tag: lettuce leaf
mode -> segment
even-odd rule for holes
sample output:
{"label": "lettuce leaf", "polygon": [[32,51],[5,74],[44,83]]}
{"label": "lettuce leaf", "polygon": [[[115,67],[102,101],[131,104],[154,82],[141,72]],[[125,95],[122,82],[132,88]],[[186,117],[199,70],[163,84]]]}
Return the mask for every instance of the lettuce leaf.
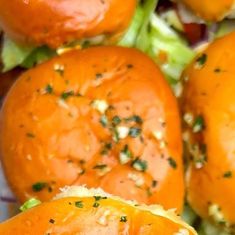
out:
{"label": "lettuce leaf", "polygon": [[30,199],[23,204],[20,208],[20,211],[24,212],[25,211],[38,205],[41,204],[41,201],[37,200],[39,199],[32,198]]}
{"label": "lettuce leaf", "polygon": [[4,36],[3,43],[2,51],[1,54],[1,58],[3,65],[3,72],[9,71],[10,70],[17,66],[22,64],[27,57],[31,54],[34,49],[33,47],[28,47],[19,45],[14,42],[6,36]]}
{"label": "lettuce leaf", "polygon": [[130,27],[126,34],[123,38],[119,43],[119,45],[138,48],[150,56],[160,67],[170,83],[175,86],[179,80],[182,72],[185,67],[191,62],[195,55],[195,53],[187,44],[177,32],[170,27],[168,23],[154,12],[158,3],[158,0],[146,0],[143,4],[139,4],[137,9],[136,14]]}
{"label": "lettuce leaf", "polygon": [[25,59],[21,64],[22,67],[26,68],[30,68],[34,66],[35,64],[39,64],[57,55],[55,51],[45,46],[40,46],[42,47],[35,48]]}
{"label": "lettuce leaf", "polygon": [[1,54],[1,58],[3,66],[3,72],[6,72],[18,66],[20,66],[26,68],[30,68],[34,66],[36,64],[42,63],[43,61],[47,60],[56,55],[56,52],[49,48],[45,46],[37,47],[37,48],[30,46],[23,46],[16,43],[6,36],[4,36],[3,42],[3,46]]}

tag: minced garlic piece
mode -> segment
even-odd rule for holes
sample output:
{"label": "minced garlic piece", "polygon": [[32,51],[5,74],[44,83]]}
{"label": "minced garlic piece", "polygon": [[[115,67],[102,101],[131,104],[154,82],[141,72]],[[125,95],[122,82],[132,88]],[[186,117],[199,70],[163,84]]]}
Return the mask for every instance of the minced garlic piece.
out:
{"label": "minced garlic piece", "polygon": [[158,140],[162,140],[163,138],[163,132],[159,131],[154,131],[152,132],[154,137]]}
{"label": "minced garlic piece", "polygon": [[108,103],[104,100],[97,100],[99,99],[95,100],[92,102],[92,107],[98,111],[102,114],[104,114],[108,108],[109,107]]}
{"label": "minced garlic piece", "polygon": [[121,126],[119,126],[116,128],[119,139],[124,139],[128,136],[129,132],[129,127]]}

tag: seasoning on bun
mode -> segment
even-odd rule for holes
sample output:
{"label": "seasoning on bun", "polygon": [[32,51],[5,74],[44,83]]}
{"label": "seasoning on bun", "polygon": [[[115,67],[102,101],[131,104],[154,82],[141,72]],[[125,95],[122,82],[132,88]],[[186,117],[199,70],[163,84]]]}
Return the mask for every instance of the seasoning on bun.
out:
{"label": "seasoning on bun", "polygon": [[234,77],[235,69],[235,32],[214,42],[203,52],[194,61],[185,72],[183,78],[187,80],[184,92],[182,106],[184,114],[184,137],[190,157],[190,164],[187,175],[187,189],[188,199],[192,207],[202,218],[211,220],[217,223],[234,229],[235,217],[235,200],[235,167],[234,163],[235,123],[235,81]]}
{"label": "seasoning on bun", "polygon": [[96,47],[88,49],[71,51],[29,70],[21,75],[11,89],[6,98],[1,112],[0,125],[0,145],[3,167],[8,181],[13,191],[22,203],[33,196],[45,201],[53,197],[62,186],[69,185],[86,185],[90,187],[100,187],[109,193],[148,204],[160,203],[166,208],[176,208],[180,211],[183,204],[184,192],[181,133],[179,115],[176,99],[159,69],[151,59],[138,50],[118,47]]}

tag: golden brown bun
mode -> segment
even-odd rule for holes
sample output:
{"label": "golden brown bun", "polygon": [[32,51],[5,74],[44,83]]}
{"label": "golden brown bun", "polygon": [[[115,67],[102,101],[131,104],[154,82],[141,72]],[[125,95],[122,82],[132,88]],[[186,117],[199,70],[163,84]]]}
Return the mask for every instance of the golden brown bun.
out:
{"label": "golden brown bun", "polygon": [[167,208],[182,208],[184,193],[182,158],[182,148],[179,116],[176,100],[162,74],[151,59],[137,50],[118,47],[97,47],[80,51],[71,51],[28,71],[21,76],[10,91],[3,106],[0,123],[1,127],[0,136],[2,160],[6,175],[11,187],[21,202],[31,197],[37,197],[42,200],[47,200],[57,193],[59,188],[65,185],[81,185],[85,184],[89,187],[100,187],[110,193],[147,204],[158,203],[162,204]]}
{"label": "golden brown bun", "polygon": [[210,0],[180,0],[184,3],[191,9],[195,12],[195,14],[201,17],[206,20],[211,21],[217,21],[222,20],[225,16],[229,15],[230,11],[233,9],[234,9],[235,4],[234,0],[214,0],[216,1]]}
{"label": "golden brown bun", "polygon": [[[184,126],[187,133],[183,134],[187,140],[192,160],[188,171],[187,180],[187,184],[188,198],[191,205],[196,211],[200,215],[204,218],[210,218],[217,221],[223,223],[223,220],[228,221],[227,225],[235,223],[235,173],[234,154],[235,132],[235,81],[234,77],[235,69],[235,32],[223,38],[218,40],[213,43],[201,54],[198,57],[185,72],[184,76],[188,81],[185,88],[183,101],[184,117],[189,125]],[[202,125],[195,125],[196,119]]]}
{"label": "golden brown bun", "polygon": [[195,230],[185,223],[171,211],[164,211],[161,206],[141,206],[106,194],[99,190],[93,190],[89,191],[84,188],[76,187],[71,188],[66,189],[62,196],[58,196],[55,200],[41,204],[18,215],[7,221],[0,224],[0,234],[8,235],[9,234],[20,235],[24,234],[33,235],[41,235],[48,234],[52,235],[67,234],[76,234],[93,235],[98,234],[103,235],[112,234],[120,235],[124,234],[135,235],[150,235],[154,234],[161,235],[196,235]]}
{"label": "golden brown bun", "polygon": [[70,42],[81,39],[94,37],[100,35],[107,35],[107,37],[115,37],[122,33],[127,28],[134,13],[137,0],[129,0],[125,2],[118,0],[49,0],[33,0],[35,1],[27,0],[0,0],[0,27],[13,39],[21,43],[28,44],[43,45],[45,44],[53,48],[56,48]]}

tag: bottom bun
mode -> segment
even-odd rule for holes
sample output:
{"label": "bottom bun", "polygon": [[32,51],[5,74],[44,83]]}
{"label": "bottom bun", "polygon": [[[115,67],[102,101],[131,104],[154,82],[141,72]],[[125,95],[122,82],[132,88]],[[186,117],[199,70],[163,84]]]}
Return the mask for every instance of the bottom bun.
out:
{"label": "bottom bun", "polygon": [[175,214],[174,210],[164,210],[161,206],[157,205],[148,206],[144,205],[139,205],[132,201],[126,201],[118,197],[106,193],[100,189],[88,189],[81,186],[65,187],[60,194],[55,197],[52,201],[40,204],[23,212],[0,225],[0,234],[9,234],[20,235],[24,234],[33,235],[46,235],[67,234],[86,235],[125,234],[134,235],[141,234],[146,235],[150,234],[167,235],[191,235],[196,234],[195,230],[184,222]]}

